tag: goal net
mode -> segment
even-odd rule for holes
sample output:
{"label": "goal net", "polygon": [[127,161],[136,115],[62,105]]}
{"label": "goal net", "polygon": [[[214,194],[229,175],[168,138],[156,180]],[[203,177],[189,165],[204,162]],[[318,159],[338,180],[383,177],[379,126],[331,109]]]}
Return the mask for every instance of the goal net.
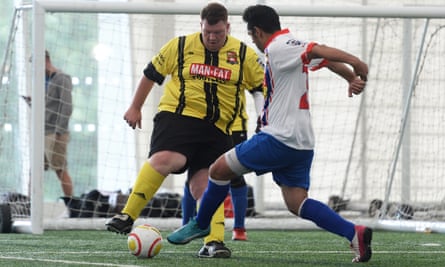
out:
{"label": "goal net", "polygon": [[[7,231],[8,213],[14,225],[29,219],[34,234],[49,229],[76,228],[104,228],[104,221],[121,208],[143,161],[147,158],[153,119],[163,86],[155,86],[143,108],[142,129],[133,130],[126,125],[123,115],[129,105],[143,69],[164,43],[173,37],[199,31],[199,9],[208,1],[192,2],[179,0],[162,2],[140,1],[131,2],[35,1],[34,8],[16,8],[4,54],[0,95],[0,169],[4,172],[0,179],[2,198],[2,227]],[[360,6],[360,1],[349,1],[350,8],[339,8],[320,5],[298,6],[292,1],[281,1],[277,9],[282,14],[281,23],[284,28],[289,28],[299,37],[342,49],[360,57],[369,64],[370,72],[366,92],[360,96],[347,98],[347,82],[324,69],[310,74],[310,101],[316,139],[315,157],[311,174],[310,196],[329,204],[333,209],[354,221],[361,221],[374,227],[383,229],[444,232],[445,208],[445,97],[442,91],[445,86],[445,61],[441,58],[445,51],[445,12],[443,7],[407,6],[382,7]],[[44,96],[43,57],[45,48],[49,51],[54,65],[72,76],[73,112],[69,126],[71,140],[68,145],[68,169],[74,183],[74,194],[79,202],[69,210],[62,198],[61,185],[54,172],[43,170],[43,132]],[[297,228],[295,218],[290,225],[284,225],[288,216],[280,191],[269,174],[260,177],[250,174],[245,176],[252,189],[257,216],[248,219],[247,227],[256,228],[256,220],[272,218],[266,227]],[[157,197],[141,218],[160,219],[158,226],[179,226],[180,202],[186,175],[171,175],[166,180]],[[231,34],[253,46],[240,15],[244,7],[256,1],[225,1],[230,11]],[[252,102],[247,95],[250,118],[256,118]],[[249,123],[249,135],[253,135],[256,121],[252,119]],[[21,96],[31,96],[33,100],[31,107]]]}

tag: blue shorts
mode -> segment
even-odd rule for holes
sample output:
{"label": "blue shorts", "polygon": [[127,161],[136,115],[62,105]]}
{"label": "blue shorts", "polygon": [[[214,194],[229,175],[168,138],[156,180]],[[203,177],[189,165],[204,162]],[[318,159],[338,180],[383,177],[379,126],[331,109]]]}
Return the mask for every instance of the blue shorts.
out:
{"label": "blue shorts", "polygon": [[286,145],[276,139],[272,135],[261,132],[254,135],[246,141],[240,144],[235,147],[237,157],[240,163],[245,167],[253,171],[258,175],[271,172],[274,180],[279,185],[283,185],[291,187],[299,187],[308,190],[310,185],[310,170],[314,154],[313,150],[297,150]]}

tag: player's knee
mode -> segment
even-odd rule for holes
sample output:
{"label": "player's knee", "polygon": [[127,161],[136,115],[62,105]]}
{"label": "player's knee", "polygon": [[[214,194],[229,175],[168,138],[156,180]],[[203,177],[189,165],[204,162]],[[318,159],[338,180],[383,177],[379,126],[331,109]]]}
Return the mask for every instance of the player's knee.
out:
{"label": "player's knee", "polygon": [[234,177],[233,176],[230,169],[225,162],[225,161],[220,159],[215,162],[210,166],[209,173],[210,177],[212,177],[212,179],[219,180],[230,180]]}
{"label": "player's knee", "polygon": [[220,180],[221,178],[221,171],[220,173],[219,167],[217,163],[218,162],[216,162],[212,164],[209,169],[209,176],[213,178],[213,179]]}

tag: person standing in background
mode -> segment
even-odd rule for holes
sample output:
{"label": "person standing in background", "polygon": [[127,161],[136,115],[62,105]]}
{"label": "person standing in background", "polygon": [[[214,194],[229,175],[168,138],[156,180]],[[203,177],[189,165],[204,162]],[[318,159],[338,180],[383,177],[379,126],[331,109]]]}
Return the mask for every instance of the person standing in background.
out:
{"label": "person standing in background", "polygon": [[45,170],[50,169],[54,170],[60,182],[65,197],[71,197],[73,194],[73,185],[71,177],[68,171],[67,158],[67,147],[70,139],[69,128],[69,121],[72,114],[72,80],[70,76],[54,66],[51,61],[49,52],[45,50],[45,75],[46,73],[45,85],[46,91],[45,104]]}

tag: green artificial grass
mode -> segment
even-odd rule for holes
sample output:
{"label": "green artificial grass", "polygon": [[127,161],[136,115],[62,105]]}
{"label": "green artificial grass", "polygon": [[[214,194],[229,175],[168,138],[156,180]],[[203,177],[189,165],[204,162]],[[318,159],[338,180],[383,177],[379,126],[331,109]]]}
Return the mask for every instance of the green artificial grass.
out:
{"label": "green artificial grass", "polygon": [[[248,231],[249,241],[245,242],[229,240],[231,232],[226,233],[226,244],[232,251],[232,257],[228,259],[199,259],[196,255],[202,244],[202,240],[196,240],[186,245],[170,245],[165,238],[168,232],[162,232],[164,238],[163,247],[159,255],[151,259],[139,259],[129,253],[126,241],[126,236],[118,235],[105,231],[80,231],[76,230],[64,231],[45,231],[43,235],[20,234],[0,234],[0,266],[14,267],[19,266],[147,266],[178,266],[189,267],[209,266],[213,267],[222,266],[234,266],[238,267],[251,266],[271,266],[275,267],[288,266],[310,267],[321,266],[358,266],[350,261],[353,257],[348,243],[345,239],[323,231],[253,230]],[[373,250],[373,256],[370,262],[361,264],[365,266],[417,267],[422,266],[445,266],[445,234],[435,234],[375,231],[372,244]]]}

